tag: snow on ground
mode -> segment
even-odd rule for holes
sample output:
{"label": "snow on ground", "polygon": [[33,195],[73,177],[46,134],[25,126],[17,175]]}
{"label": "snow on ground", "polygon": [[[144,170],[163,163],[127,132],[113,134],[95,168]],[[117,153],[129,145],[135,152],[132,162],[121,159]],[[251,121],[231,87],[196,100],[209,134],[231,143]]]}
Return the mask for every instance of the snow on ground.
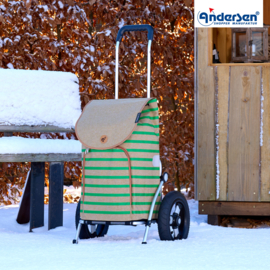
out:
{"label": "snow on ground", "polygon": [[77,140],[63,140],[47,139],[31,138],[27,138],[12,136],[14,137],[0,137],[0,154],[11,153],[17,154],[34,153],[65,153],[63,154],[70,153],[81,153],[81,143]]}
{"label": "snow on ground", "polygon": [[0,79],[1,83],[0,92],[0,124],[13,125],[53,125],[67,128],[71,128],[75,126],[75,124],[81,113],[81,105],[79,91],[78,79],[76,75],[69,72],[30,70],[0,69]]}
{"label": "snow on ground", "polygon": [[[130,270],[147,269],[237,269],[269,269],[270,261],[270,228],[252,229],[226,228],[207,225],[206,216],[198,215],[198,203],[191,199],[189,203],[191,214],[191,225],[189,239],[180,241],[168,242],[160,241],[156,225],[151,226],[147,245],[141,245],[144,230],[144,226],[133,227],[127,226],[110,226],[107,237],[85,240],[81,240],[78,245],[72,245],[72,240],[75,234],[74,219],[76,204],[64,204],[64,226],[48,231],[46,227],[35,229],[33,233],[29,233],[29,224],[23,225],[16,224],[16,217],[18,210],[18,205],[0,206],[0,255],[1,269],[9,269],[13,270],[20,269],[37,269],[41,270],[46,269],[84,269],[111,269],[126,269]],[[47,224],[48,206],[45,206],[45,224]]]}

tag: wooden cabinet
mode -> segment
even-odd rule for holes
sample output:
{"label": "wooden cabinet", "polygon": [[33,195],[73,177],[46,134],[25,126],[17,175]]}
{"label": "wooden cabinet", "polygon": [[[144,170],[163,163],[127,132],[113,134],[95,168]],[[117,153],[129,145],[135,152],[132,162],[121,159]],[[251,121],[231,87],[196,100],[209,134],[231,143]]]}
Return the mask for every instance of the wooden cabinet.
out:
{"label": "wooden cabinet", "polygon": [[212,29],[198,28],[196,32],[196,65],[195,70],[196,74],[195,105],[196,118],[195,125],[195,168],[196,198],[199,202],[199,210],[201,214],[214,215],[269,215],[270,211],[270,91],[270,63],[230,63],[212,64],[212,41],[214,41]]}
{"label": "wooden cabinet", "polygon": [[244,62],[246,63],[251,62],[264,62],[268,61],[268,27],[261,28],[232,28],[232,35],[231,58],[231,62]]}

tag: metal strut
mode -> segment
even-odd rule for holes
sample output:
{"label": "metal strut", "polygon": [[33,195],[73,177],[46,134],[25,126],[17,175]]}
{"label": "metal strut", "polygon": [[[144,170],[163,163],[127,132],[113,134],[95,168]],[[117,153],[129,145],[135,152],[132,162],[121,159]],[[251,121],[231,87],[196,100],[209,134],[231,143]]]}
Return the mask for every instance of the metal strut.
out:
{"label": "metal strut", "polygon": [[77,228],[75,239],[73,239],[73,244],[78,244],[78,241],[82,225],[84,221],[82,220],[80,220]]}
{"label": "metal strut", "polygon": [[155,205],[158,195],[160,192],[164,183],[167,182],[168,178],[168,173],[165,172],[160,178],[160,183],[158,188],[153,199],[150,210],[148,218],[146,225],[145,231],[143,239],[142,244],[147,244],[147,240],[149,229],[151,225],[151,222],[154,209]]}

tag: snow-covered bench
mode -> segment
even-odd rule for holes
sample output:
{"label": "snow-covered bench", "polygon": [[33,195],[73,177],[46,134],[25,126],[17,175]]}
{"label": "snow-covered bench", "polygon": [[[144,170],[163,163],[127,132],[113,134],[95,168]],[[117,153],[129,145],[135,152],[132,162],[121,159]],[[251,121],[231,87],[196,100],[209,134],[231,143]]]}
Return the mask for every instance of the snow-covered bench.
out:
{"label": "snow-covered bench", "polygon": [[44,225],[44,190],[45,162],[50,162],[50,168],[49,179],[50,183],[49,196],[49,229],[62,225],[63,219],[63,161],[81,161],[81,144],[76,140],[56,140],[43,138],[39,139],[17,137],[13,136],[13,132],[39,132],[43,133],[50,132],[74,132],[75,123],[80,115],[81,111],[78,80],[74,74],[63,72],[0,69],[0,132],[4,132],[4,137],[0,137],[0,162],[31,162],[31,172],[28,178],[20,208],[17,220],[20,223],[25,223],[30,221],[30,230]]}

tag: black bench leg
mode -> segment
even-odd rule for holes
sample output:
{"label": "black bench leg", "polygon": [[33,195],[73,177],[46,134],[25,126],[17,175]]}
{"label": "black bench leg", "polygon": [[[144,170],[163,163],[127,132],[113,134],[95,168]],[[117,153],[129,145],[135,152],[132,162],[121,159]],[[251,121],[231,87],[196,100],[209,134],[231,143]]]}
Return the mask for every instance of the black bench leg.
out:
{"label": "black bench leg", "polygon": [[32,229],[44,226],[44,193],[45,167],[45,163],[43,162],[32,162],[31,165],[31,182],[30,209],[30,232],[32,232]]}
{"label": "black bench leg", "polygon": [[63,192],[64,170],[64,163],[62,162],[51,162],[50,164],[49,177],[49,209],[48,228],[49,230],[55,228],[59,226],[63,226]]}
{"label": "black bench leg", "polygon": [[25,224],[29,222],[30,220],[30,197],[31,187],[30,189],[31,183],[31,168],[29,172],[28,172],[24,188],[23,195],[22,195],[19,209],[16,221],[20,224]]}

